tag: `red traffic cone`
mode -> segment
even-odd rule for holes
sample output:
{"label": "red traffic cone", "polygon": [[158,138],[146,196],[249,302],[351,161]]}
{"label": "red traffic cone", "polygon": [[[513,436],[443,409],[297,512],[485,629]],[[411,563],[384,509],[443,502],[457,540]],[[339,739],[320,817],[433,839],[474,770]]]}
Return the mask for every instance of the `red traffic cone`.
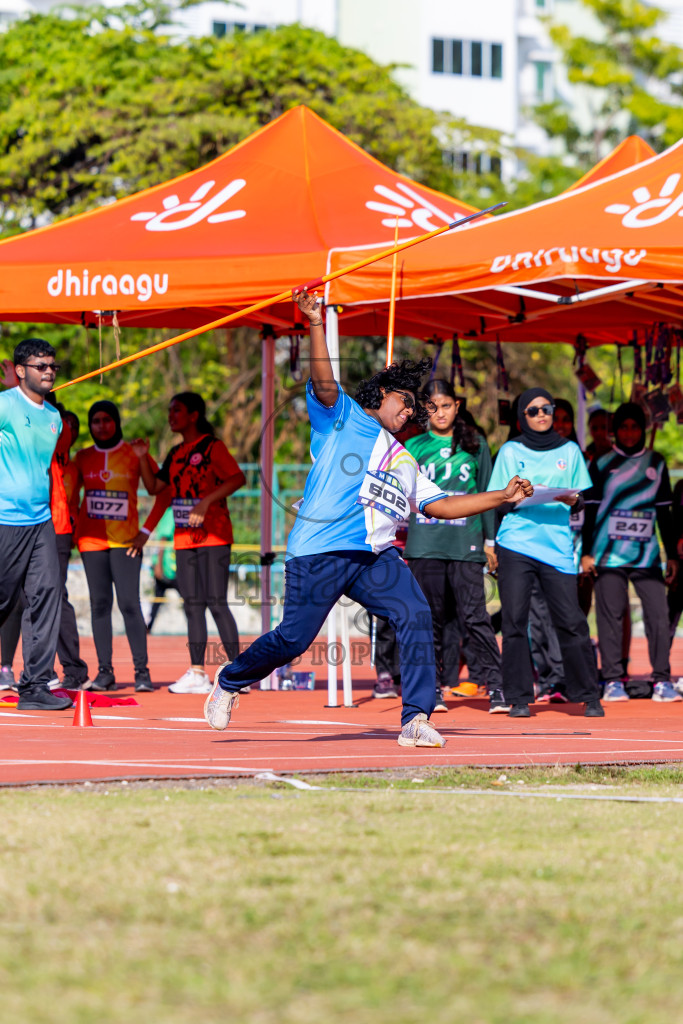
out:
{"label": "red traffic cone", "polygon": [[78,693],[75,707],[75,711],[72,726],[87,727],[94,727],[87,695],[85,691],[80,690]]}

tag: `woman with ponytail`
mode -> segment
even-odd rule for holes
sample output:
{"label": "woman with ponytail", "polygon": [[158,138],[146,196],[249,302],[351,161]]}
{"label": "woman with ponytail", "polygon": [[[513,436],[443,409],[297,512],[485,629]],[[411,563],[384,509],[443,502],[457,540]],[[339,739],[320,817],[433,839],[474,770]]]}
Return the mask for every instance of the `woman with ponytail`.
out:
{"label": "woman with ponytail", "polygon": [[206,609],[212,613],[227,659],[232,660],[238,654],[239,638],[236,624],[227,602],[228,581],[233,533],[226,498],[246,483],[244,475],[224,443],[216,438],[214,428],[207,418],[204,400],[198,393],[184,392],[173,396],[169,408],[169,426],[182,436],[182,442],[171,449],[159,471],[148,455],[149,442],[136,442],[144,482],[150,493],[160,493],[169,487],[175,525],[174,546],[176,552],[177,586],[183,600],[188,624],[190,667],[169,689],[175,693],[209,693],[211,682],[205,670],[207,636]]}
{"label": "woman with ponytail", "polygon": [[[455,612],[461,637],[465,638],[490,699],[490,713],[509,711],[503,697],[500,655],[491,622],[486,610],[483,568],[488,563],[491,569],[495,568],[493,541],[495,534],[495,512],[491,511],[465,519],[438,520],[419,514],[411,514],[405,557],[431,607],[437,672],[437,710],[447,711],[443,699],[444,653],[444,629],[447,619]],[[405,446],[418,462],[421,471],[450,495],[459,495],[486,491],[491,474],[491,460],[486,441],[458,413],[460,403],[449,381],[435,379],[426,386],[425,395],[434,410],[430,416],[427,432],[407,440]]]}

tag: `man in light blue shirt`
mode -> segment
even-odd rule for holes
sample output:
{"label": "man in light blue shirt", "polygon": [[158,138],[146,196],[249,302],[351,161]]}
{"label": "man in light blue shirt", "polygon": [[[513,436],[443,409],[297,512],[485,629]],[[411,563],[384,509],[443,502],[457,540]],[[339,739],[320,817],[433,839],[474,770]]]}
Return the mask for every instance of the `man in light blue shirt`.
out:
{"label": "man in light blue shirt", "polygon": [[24,592],[31,631],[30,643],[24,644],[24,668],[18,685],[20,710],[62,710],[72,706],[71,699],[51,694],[48,684],[53,675],[61,611],[61,584],[57,547],[50,506],[50,464],[62,426],[60,413],[44,399],[52,389],[57,369],[54,349],[43,339],[29,338],[19,343],[14,352],[13,362],[17,385],[0,394],[0,566],[0,626],[4,622]]}

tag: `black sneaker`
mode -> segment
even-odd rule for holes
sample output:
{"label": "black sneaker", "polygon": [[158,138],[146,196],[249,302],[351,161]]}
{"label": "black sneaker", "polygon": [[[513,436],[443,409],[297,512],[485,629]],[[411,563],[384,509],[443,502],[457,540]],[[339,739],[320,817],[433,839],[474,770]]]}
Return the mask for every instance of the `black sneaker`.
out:
{"label": "black sneaker", "polygon": [[71,676],[65,675],[62,680],[62,688],[69,690],[74,690],[87,689],[88,678],[78,680]]}
{"label": "black sneaker", "polygon": [[511,709],[511,705],[505,700],[503,691],[499,688],[493,688],[489,693],[489,713],[493,714],[500,713],[508,713]]}
{"label": "black sneaker", "polygon": [[436,687],[436,701],[435,706],[433,710],[435,712],[447,712],[448,708],[444,700],[443,691],[440,687]]}
{"label": "black sneaker", "polygon": [[36,684],[21,685],[18,689],[19,699],[16,706],[18,710],[35,710],[58,711],[73,707],[73,701],[68,697],[61,697],[53,694],[45,684],[36,683]]}
{"label": "black sneaker", "polygon": [[594,718],[605,717],[605,712],[599,700],[596,699],[585,704],[584,716]]}
{"label": "black sneaker", "polygon": [[135,673],[135,692],[154,692],[154,687],[151,680],[149,670],[144,670]]}
{"label": "black sneaker", "polygon": [[92,680],[88,680],[81,685],[83,690],[104,691],[116,688],[116,681],[112,666],[99,666],[97,676]]}
{"label": "black sneaker", "polygon": [[509,713],[509,717],[520,718],[526,718],[530,717],[530,711],[528,703],[518,703],[511,706]]}

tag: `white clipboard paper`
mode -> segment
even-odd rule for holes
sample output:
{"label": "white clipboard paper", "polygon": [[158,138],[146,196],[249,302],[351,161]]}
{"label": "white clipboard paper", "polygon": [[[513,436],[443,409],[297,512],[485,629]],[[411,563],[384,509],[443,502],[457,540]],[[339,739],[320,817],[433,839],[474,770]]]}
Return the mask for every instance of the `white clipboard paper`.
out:
{"label": "white clipboard paper", "polygon": [[577,488],[571,489],[560,487],[547,487],[543,485],[534,485],[534,493],[530,496],[522,499],[513,505],[515,510],[553,502],[557,499],[564,498],[570,498],[576,496],[578,492]]}

